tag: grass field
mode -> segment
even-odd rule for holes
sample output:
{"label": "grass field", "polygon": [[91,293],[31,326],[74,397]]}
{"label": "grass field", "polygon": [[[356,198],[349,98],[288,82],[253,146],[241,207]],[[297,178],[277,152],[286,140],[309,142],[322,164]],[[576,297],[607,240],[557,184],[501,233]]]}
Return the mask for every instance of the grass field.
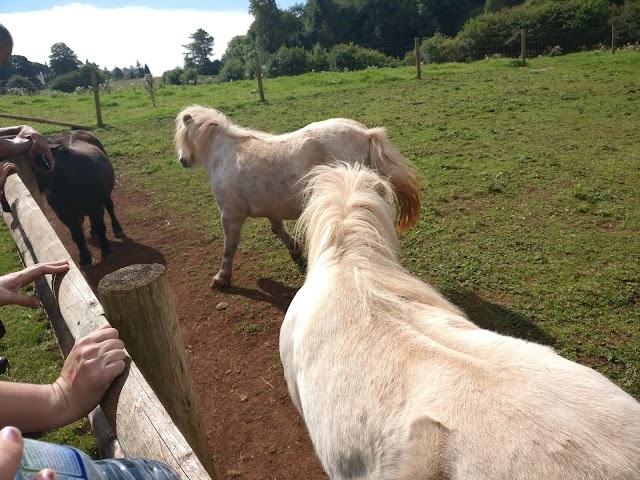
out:
{"label": "grass field", "polygon": [[[220,109],[238,124],[277,133],[293,130],[317,120],[338,116],[354,118],[369,125],[386,127],[392,141],[420,169],[423,207],[420,224],[402,239],[401,260],[409,271],[438,287],[483,327],[553,345],[563,356],[587,364],[604,374],[636,398],[640,398],[640,192],[640,53],[620,51],[531,59],[525,68],[512,60],[496,59],[467,64],[447,64],[424,67],[419,81],[413,68],[381,69],[342,73],[323,73],[264,80],[266,103],[260,103],[254,82],[245,81],[214,85],[157,88],[155,109],[146,91],[140,87],[115,86],[110,93],[101,93],[103,128],[95,130],[110,154],[118,175],[153,193],[157,205],[181,210],[191,225],[195,222],[219,242],[223,235],[204,171],[186,171],[177,164],[173,146],[174,118],[180,109],[195,102]],[[9,380],[43,380],[60,369],[43,315],[3,308],[2,317],[12,331],[0,344],[22,369],[12,368]],[[91,125],[96,123],[92,94],[0,98],[0,112]],[[296,269],[263,222],[252,221],[246,226],[242,249],[255,252],[255,271],[271,271],[274,278],[296,288],[301,283]],[[9,235],[1,235],[2,273],[19,267]],[[9,321],[39,326],[35,335]],[[35,124],[44,134],[58,131],[60,127]],[[260,251],[282,250],[282,255],[260,255]],[[33,369],[44,373],[39,377],[31,377]]]}

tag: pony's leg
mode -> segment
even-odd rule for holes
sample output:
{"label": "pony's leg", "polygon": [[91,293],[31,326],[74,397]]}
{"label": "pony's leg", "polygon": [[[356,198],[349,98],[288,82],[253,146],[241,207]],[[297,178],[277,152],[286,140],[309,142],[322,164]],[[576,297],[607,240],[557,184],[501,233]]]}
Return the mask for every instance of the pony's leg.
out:
{"label": "pony's leg", "polygon": [[124,234],[123,230],[115,215],[114,206],[113,202],[110,196],[104,201],[105,208],[111,220],[111,224],[113,233],[116,238],[121,238]]}
{"label": "pony's leg", "polygon": [[287,231],[282,220],[272,218],[268,218],[271,225],[271,231],[275,234],[280,238],[287,248],[292,259],[297,262],[301,258],[302,254],[302,249],[300,245]]}
{"label": "pony's leg", "polygon": [[108,258],[112,253],[108,239],[106,237],[106,226],[104,222],[104,207],[99,209],[89,214],[92,235],[96,235],[99,240],[103,260],[104,259]]}
{"label": "pony's leg", "polygon": [[79,265],[80,269],[84,270],[88,268],[92,265],[92,261],[90,253],[87,247],[82,227],[84,216],[63,215],[57,214],[60,219],[67,227],[70,231],[72,239],[77,246],[79,251],[80,257]]}
{"label": "pony's leg", "polygon": [[233,260],[240,241],[242,228],[245,218],[230,218],[222,213],[222,223],[224,234],[224,247],[223,258],[220,269],[211,282],[210,287],[218,289],[232,285],[231,281],[233,264]]}

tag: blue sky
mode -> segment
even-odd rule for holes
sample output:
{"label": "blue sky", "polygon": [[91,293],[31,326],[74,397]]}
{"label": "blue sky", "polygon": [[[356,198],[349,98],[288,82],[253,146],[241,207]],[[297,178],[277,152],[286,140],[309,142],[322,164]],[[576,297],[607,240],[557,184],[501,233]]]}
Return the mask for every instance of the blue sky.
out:
{"label": "blue sky", "polygon": [[[0,22],[11,32],[14,39],[14,54],[26,56],[31,62],[48,63],[52,45],[62,42],[75,52],[81,62],[88,60],[108,69],[132,66],[138,61],[143,65],[147,64],[154,75],[159,76],[165,71],[183,65],[184,45],[190,42],[189,35],[201,28],[214,37],[214,52],[212,58],[219,59],[226,49],[227,42],[235,36],[245,34],[254,19],[248,14],[249,0],[185,0],[179,1],[157,0],[99,0],[83,1],[57,0],[0,0]],[[276,0],[278,7],[284,9],[305,1]]]}

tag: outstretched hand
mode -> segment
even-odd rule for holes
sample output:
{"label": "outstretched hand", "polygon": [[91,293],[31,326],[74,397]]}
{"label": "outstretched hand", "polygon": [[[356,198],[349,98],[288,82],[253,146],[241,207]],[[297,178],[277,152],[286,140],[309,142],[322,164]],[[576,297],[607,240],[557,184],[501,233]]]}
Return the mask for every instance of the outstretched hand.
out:
{"label": "outstretched hand", "polygon": [[40,263],[30,266],[20,271],[7,274],[0,277],[0,306],[13,304],[33,308],[37,308],[39,304],[38,300],[34,297],[26,295],[20,293],[20,289],[47,274],[56,274],[66,272],[69,268],[68,260],[63,260],[54,262]]}

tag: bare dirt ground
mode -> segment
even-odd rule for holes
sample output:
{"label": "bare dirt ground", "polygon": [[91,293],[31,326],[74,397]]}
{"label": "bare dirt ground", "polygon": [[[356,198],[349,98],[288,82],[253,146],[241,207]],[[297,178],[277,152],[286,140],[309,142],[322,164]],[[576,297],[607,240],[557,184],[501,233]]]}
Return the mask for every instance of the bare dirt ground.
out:
{"label": "bare dirt ground", "polygon": [[[96,295],[99,281],[103,276],[127,265],[157,263],[165,265],[187,351],[190,369],[211,452],[214,457],[218,479],[279,479],[318,480],[327,478],[315,455],[304,424],[290,400],[278,354],[279,327],[296,290],[271,280],[243,275],[241,268],[234,271],[234,286],[224,291],[211,290],[208,286],[210,275],[201,287],[194,288],[188,272],[205,267],[212,275],[216,272],[222,249],[222,245],[211,245],[198,230],[176,229],[173,213],[167,209],[149,208],[151,202],[147,194],[121,181],[116,187],[113,196],[117,214],[127,237],[116,240],[108,229],[114,255],[108,261],[101,261],[99,249],[89,244],[94,264],[84,275]],[[44,212],[73,259],[77,261],[78,253],[68,231],[48,208]],[[271,327],[252,334],[238,332],[238,325],[256,319]],[[222,311],[215,308],[222,302],[229,304]],[[241,265],[243,258],[239,251],[236,262]],[[281,254],[288,255],[283,246]]]}

